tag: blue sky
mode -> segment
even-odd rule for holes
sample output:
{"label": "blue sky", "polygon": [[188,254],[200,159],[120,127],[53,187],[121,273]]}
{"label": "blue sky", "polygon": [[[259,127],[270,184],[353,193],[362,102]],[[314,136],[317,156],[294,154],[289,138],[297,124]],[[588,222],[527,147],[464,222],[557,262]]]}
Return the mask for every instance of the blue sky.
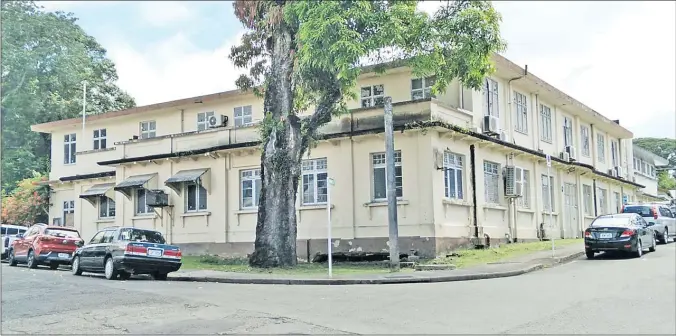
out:
{"label": "blue sky", "polygon": [[[561,2],[499,1],[493,4],[503,16],[502,34],[508,43],[507,58],[522,66],[528,64],[530,71],[611,119],[618,119],[638,136],[676,137],[676,6],[675,2],[585,1]],[[243,30],[234,15],[230,1],[40,1],[46,9],[73,12],[86,32],[96,38],[108,51],[109,56],[116,64],[120,79],[118,84],[143,105],[232,89],[241,70],[234,68],[227,57],[231,46],[237,42]],[[419,8],[431,12],[440,5],[435,1],[424,1]]]}

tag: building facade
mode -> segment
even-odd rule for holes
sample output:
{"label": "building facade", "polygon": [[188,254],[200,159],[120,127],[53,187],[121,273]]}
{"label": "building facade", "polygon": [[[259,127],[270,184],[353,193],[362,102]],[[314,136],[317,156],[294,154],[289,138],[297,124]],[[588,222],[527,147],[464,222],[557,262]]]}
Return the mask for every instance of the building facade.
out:
{"label": "building facade", "polygon": [[658,168],[669,166],[669,161],[641,147],[634,145],[633,148],[633,170],[634,172],[633,181],[645,186],[643,189],[639,190],[636,196],[635,202],[645,202],[664,201],[666,198],[659,196],[658,185],[658,180],[657,176],[658,172]]}
{"label": "building facade", "polygon": [[[302,259],[326,250],[327,224],[327,179],[332,177],[331,200],[334,247],[340,251],[378,251],[386,249],[388,232],[384,157],[383,98],[391,95],[394,107],[396,174],[401,251],[414,250],[429,257],[464,244],[510,240],[535,240],[543,237],[576,238],[596,215],[618,211],[623,198],[630,199],[645,186],[633,181],[632,133],[499,55],[494,56],[497,72],[485,80],[485,88],[475,91],[453,81],[444,93],[433,96],[430,90],[435,78],[414,78],[408,68],[392,66],[383,74],[365,71],[358,81],[359,99],[349,102],[350,113],[336,117],[320,130],[324,137],[307,152],[297,198],[298,254]],[[262,118],[262,101],[250,93],[231,91],[89,116],[84,123],[78,118],[34,125],[32,130],[52,135],[51,203],[50,222],[75,226],[87,240],[100,228],[113,225],[142,227],[162,231],[170,242],[180,244],[187,253],[211,253],[243,255],[253,250],[260,183],[260,157],[258,123]],[[152,190],[160,190],[168,196],[168,207],[150,209],[146,203],[156,195]],[[549,175],[546,157],[550,157]]]}

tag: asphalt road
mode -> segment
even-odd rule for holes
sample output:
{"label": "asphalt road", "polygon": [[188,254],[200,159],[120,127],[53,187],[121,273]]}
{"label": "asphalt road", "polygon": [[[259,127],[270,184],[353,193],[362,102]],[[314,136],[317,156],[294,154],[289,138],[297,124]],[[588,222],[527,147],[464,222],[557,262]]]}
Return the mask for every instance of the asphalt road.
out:
{"label": "asphalt road", "polygon": [[676,334],[676,243],[667,246],[659,245],[657,252],[644,255],[642,259],[605,258],[594,260],[580,259],[568,264],[517,277],[452,283],[389,285],[316,286],[237,285],[210,283],[164,282],[148,280],[108,281],[100,277],[70,275],[69,271],[34,270],[2,264],[2,334],[23,333],[48,334],[103,334],[110,333],[153,334],[247,334],[338,334],[345,333],[368,334],[493,333],[519,334],[530,333],[564,334],[573,333],[616,334]]}

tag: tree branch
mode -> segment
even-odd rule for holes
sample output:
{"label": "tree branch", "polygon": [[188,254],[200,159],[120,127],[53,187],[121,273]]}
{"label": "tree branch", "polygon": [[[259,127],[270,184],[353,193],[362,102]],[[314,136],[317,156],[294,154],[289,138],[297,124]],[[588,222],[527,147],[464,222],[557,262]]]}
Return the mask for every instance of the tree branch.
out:
{"label": "tree branch", "polygon": [[1,100],[0,104],[4,106],[5,102],[5,100],[17,91],[22,86],[26,76],[26,72],[24,71],[19,82],[15,87],[4,94]]}

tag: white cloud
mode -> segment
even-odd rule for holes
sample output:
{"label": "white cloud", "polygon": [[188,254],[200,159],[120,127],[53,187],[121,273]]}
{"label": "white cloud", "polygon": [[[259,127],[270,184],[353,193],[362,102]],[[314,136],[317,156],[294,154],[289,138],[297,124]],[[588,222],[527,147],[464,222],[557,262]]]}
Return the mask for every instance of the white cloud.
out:
{"label": "white cloud", "polygon": [[194,12],[182,2],[174,1],[155,1],[151,2],[138,2],[140,19],[145,22],[157,27],[162,27],[183,22],[195,17],[196,13]]}
{"label": "white cloud", "polygon": [[90,7],[94,6],[98,7],[112,5],[124,4],[127,1],[37,1],[36,4],[43,7],[48,11],[71,11],[77,8]]}

